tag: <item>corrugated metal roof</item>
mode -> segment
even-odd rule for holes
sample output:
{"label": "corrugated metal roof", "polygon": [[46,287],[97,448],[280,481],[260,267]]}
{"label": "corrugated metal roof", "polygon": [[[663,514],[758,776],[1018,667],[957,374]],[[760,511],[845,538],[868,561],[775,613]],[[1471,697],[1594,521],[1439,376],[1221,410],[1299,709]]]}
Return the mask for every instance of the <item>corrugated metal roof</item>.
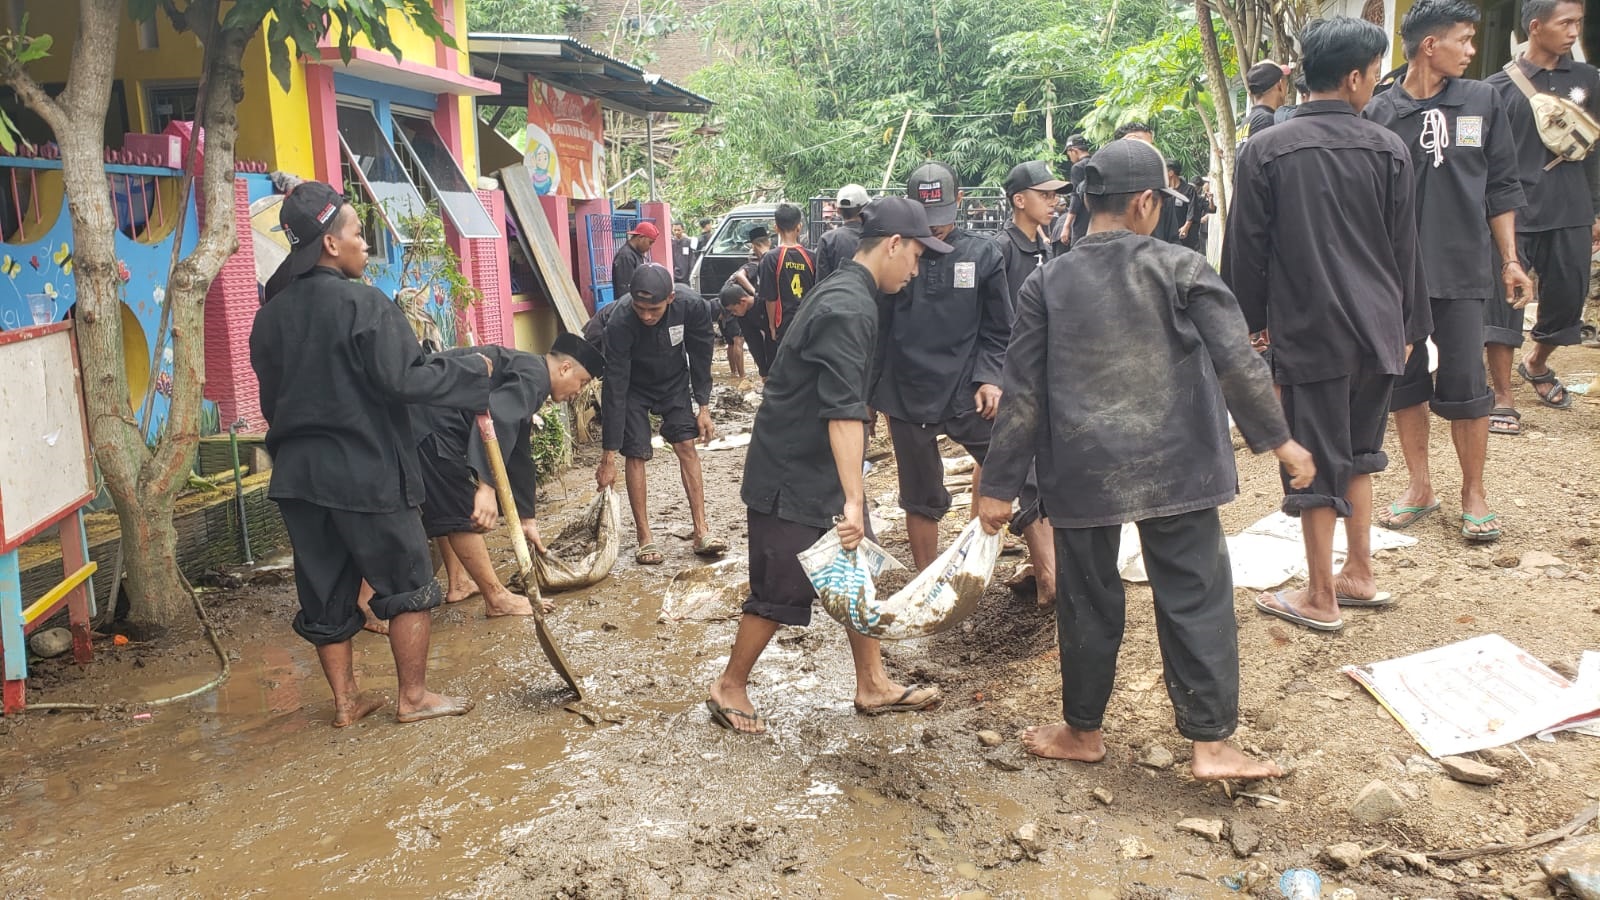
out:
{"label": "corrugated metal roof", "polygon": [[606,106],[638,114],[649,112],[704,113],[713,105],[710,100],[643,69],[602,52],[570,36],[473,32],[468,35],[467,49],[475,76],[497,81],[503,90],[499,96],[479,98],[480,105],[525,106],[527,101],[526,76],[532,75],[553,86],[596,97]]}

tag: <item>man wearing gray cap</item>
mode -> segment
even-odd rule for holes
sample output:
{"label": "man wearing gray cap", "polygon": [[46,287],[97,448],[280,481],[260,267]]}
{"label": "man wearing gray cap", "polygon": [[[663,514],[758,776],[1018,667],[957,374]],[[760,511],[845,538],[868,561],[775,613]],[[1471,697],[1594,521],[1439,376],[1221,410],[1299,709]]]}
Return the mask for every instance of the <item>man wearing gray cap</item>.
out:
{"label": "man wearing gray cap", "polygon": [[[873,381],[881,295],[899,291],[915,273],[924,249],[948,253],[952,248],[932,235],[921,206],[905,198],[879,198],[863,209],[861,238],[855,257],[847,261],[800,306],[770,373],[754,424],[741,487],[741,499],[747,505],[750,590],[725,670],[711,686],[707,706],[714,723],[742,734],[762,734],[767,728],[748,694],[748,678],[756,661],[781,625],[807,626],[816,593],[797,556],[834,527],[845,550],[854,550],[868,534],[862,469],[865,458],[868,387]],[[920,711],[940,700],[938,689],[893,683],[884,669],[879,641],[847,629],[856,674],[855,709],[862,715]]]}
{"label": "man wearing gray cap", "polygon": [[926,162],[911,173],[906,195],[923,204],[932,233],[953,249],[924,256],[918,275],[902,291],[885,300],[881,372],[872,394],[872,407],[887,416],[897,466],[900,504],[906,513],[906,529],[915,566],[920,571],[938,557],[938,521],[952,508],[937,441],[941,433],[962,446],[977,460],[972,482],[980,483],[993,419],[1001,397],[1000,382],[1006,347],[1011,335],[1011,296],[1002,254],[995,242],[956,226],[960,187],[955,171],[941,162]]}
{"label": "man wearing gray cap", "polygon": [[861,227],[860,214],[870,199],[865,188],[858,184],[850,184],[840,188],[834,204],[843,220],[840,226],[823,235],[818,246],[815,259],[816,271],[816,282],[820,283],[844,261],[853,258],[859,241]]}
{"label": "man wearing gray cap", "polygon": [[[1198,779],[1258,779],[1282,774],[1277,766],[1249,758],[1226,742],[1238,724],[1239,663],[1231,570],[1217,507],[1236,497],[1238,482],[1227,419],[1230,411],[1251,449],[1273,450],[1295,479],[1310,479],[1310,455],[1291,440],[1265,364],[1250,346],[1244,320],[1231,293],[1203,258],[1191,250],[1153,239],[1168,174],[1159,150],[1138,140],[1117,140],[1100,150],[1086,165],[1084,191],[1092,215],[1090,230],[1068,253],[1027,278],[1020,296],[1014,336],[1005,364],[1005,392],[976,514],[991,533],[1003,525],[1035,459],[1062,569],[1057,598],[1064,723],[1028,729],[1022,743],[1036,756],[1094,763],[1107,754],[1101,729],[1123,636],[1126,600],[1117,565],[1121,526],[1136,523],[1151,582],[1165,681],[1180,733],[1194,743],[1193,774]],[[1137,402],[1131,402],[1119,385],[1142,384]]]}

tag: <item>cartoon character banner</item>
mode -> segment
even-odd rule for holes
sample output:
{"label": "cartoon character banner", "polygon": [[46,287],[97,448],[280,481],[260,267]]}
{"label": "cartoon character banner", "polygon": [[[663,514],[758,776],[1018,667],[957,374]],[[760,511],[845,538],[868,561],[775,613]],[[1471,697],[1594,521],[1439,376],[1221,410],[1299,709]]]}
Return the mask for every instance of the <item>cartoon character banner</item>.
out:
{"label": "cartoon character banner", "polygon": [[535,190],[541,195],[550,194],[577,199],[603,198],[605,192],[603,168],[604,145],[601,107],[598,99],[556,88],[530,77],[529,82],[525,163],[533,173]]}

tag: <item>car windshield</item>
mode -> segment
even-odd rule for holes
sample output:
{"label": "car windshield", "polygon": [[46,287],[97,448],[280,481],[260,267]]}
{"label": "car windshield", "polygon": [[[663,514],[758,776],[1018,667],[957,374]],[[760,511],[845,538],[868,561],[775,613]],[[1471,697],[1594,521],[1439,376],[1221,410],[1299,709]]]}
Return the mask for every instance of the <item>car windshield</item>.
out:
{"label": "car windshield", "polygon": [[750,231],[758,226],[764,227],[770,236],[776,233],[774,221],[769,217],[761,218],[731,218],[725,222],[714,239],[708,252],[712,255],[727,256],[731,255],[746,256],[750,250],[748,235]]}

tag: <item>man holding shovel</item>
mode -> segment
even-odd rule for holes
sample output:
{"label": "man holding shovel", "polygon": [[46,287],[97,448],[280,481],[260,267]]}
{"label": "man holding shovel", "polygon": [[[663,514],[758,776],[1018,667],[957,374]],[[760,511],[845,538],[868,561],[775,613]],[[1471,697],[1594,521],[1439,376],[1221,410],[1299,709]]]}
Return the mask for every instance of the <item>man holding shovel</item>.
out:
{"label": "man holding shovel", "polygon": [[[446,406],[413,406],[412,419],[424,489],[423,524],[428,537],[452,548],[484,596],[486,617],[533,614],[529,597],[510,591],[497,577],[482,534],[493,529],[500,514],[493,471],[473,414]],[[534,516],[537,482],[531,451],[531,419],[549,398],[561,403],[574,398],[603,366],[601,354],[575,334],[562,333],[545,357],[492,345],[447,351],[444,356],[464,356],[481,352],[494,362],[496,383],[490,395],[489,411],[498,433],[508,436],[501,453],[524,533],[536,552],[544,551]],[[546,613],[554,606],[544,601]]]}
{"label": "man holding shovel", "polygon": [[364,622],[356,600],[363,579],[373,586],[372,611],[387,622],[399,683],[397,719],[403,723],[468,713],[473,702],[428,691],[426,675],[432,609],[442,603],[417,506],[422,502],[421,481],[411,439],[408,404],[429,403],[476,411],[489,407],[493,364],[483,355],[425,356],[401,309],[380,291],[358,282],[368,258],[360,219],[342,195],[326,184],[308,181],[295,189],[281,204],[281,224],[293,250],[269,281],[250,336],[251,364],[259,380],[261,409],[270,426],[265,443],[275,462],[269,496],[278,503],[291,542],[300,610],[292,623],[296,632],[314,645],[335,699],[334,726],[345,727],[381,708],[387,700],[359,692],[353,669],[352,639]]}

